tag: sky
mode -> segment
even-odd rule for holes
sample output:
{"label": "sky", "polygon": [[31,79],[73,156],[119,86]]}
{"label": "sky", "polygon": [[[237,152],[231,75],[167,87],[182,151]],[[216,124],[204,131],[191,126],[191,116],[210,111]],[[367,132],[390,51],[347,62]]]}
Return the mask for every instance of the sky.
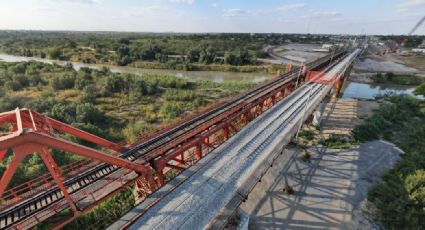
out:
{"label": "sky", "polygon": [[[133,0],[0,0],[0,29],[7,30],[67,30],[90,31],[121,31],[144,32],[232,32],[257,33],[311,33],[334,34],[407,34],[412,27],[425,15],[425,0],[279,0]],[[422,25],[415,34],[425,35],[425,25]]]}

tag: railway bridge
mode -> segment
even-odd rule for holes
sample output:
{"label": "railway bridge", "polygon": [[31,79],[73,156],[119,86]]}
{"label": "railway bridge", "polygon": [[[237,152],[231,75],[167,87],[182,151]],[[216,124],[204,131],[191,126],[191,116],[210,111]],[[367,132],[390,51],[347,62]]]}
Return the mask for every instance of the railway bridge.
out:
{"label": "railway bridge", "polygon": [[[156,132],[129,149],[27,109],[20,109],[0,114],[0,127],[8,127],[7,131],[2,130],[0,134],[0,161],[9,156],[9,163],[0,180],[0,229],[28,229],[46,221],[59,220],[55,228],[60,228],[133,184],[142,203],[109,228],[173,228],[177,226],[191,229],[206,228],[221,228],[270,166],[283,146],[287,144],[308,116],[327,95],[339,93],[341,84],[361,50],[342,47],[332,54],[316,60],[303,66],[290,68],[288,72],[274,79],[178,124]],[[27,156],[35,153],[39,154],[50,173],[12,188],[7,187],[20,162]],[[51,148],[82,156],[82,160],[59,168],[51,154]],[[65,134],[94,144],[89,147],[64,139]]]}

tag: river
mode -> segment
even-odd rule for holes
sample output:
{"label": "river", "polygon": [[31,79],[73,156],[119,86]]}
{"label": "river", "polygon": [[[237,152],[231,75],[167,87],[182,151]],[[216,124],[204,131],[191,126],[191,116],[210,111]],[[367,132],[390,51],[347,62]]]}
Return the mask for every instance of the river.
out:
{"label": "river", "polygon": [[[413,95],[413,90],[414,92],[415,87],[409,86],[394,85],[382,84],[373,84],[353,82],[348,82],[343,89],[342,98],[365,99],[373,99],[377,96],[382,95],[386,93],[403,94]],[[419,99],[424,97],[418,96]]]}
{"label": "river", "polygon": [[[232,81],[236,81],[251,82],[258,83],[270,79],[274,77],[274,75],[263,73],[247,73],[231,72],[209,71],[183,71],[175,70],[153,69],[147,69],[130,67],[120,66],[116,66],[97,64],[88,64],[76,62],[70,62],[74,65],[74,69],[78,70],[83,67],[98,69],[104,66],[108,67],[112,72],[126,73],[140,75],[148,74],[163,75],[169,75],[178,77],[193,81],[198,80],[208,80],[216,82]],[[68,62],[53,60],[45,59],[33,57],[27,57],[4,54],[0,54],[0,61],[10,62],[37,61],[50,64],[55,63],[62,65],[66,64]]]}

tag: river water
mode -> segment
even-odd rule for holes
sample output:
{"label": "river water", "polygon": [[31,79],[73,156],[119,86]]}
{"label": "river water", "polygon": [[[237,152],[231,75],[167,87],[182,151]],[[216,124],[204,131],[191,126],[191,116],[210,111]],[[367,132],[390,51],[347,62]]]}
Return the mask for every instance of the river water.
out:
{"label": "river water", "polygon": [[[343,91],[342,98],[366,99],[373,99],[377,96],[382,95],[388,93],[413,95],[413,90],[414,92],[415,87],[407,86],[394,85],[380,84],[372,84],[352,82],[347,82],[349,83],[344,86]],[[421,96],[417,98],[422,98]]]}
{"label": "river water", "polygon": [[[217,82],[232,81],[236,81],[251,82],[258,83],[272,78],[275,76],[270,74],[262,73],[247,73],[231,72],[209,71],[182,71],[174,70],[152,69],[147,69],[130,67],[120,66],[114,66],[98,64],[88,64],[76,62],[71,62],[76,70],[78,70],[83,67],[98,69],[104,66],[108,67],[112,72],[126,73],[140,75],[148,74],[161,75],[169,75],[178,77],[186,79],[193,81],[198,80],[207,80]],[[39,58],[33,57],[27,57],[4,54],[0,54],[0,61],[11,62],[36,61],[50,64],[55,63],[62,65],[66,64],[67,62]]]}

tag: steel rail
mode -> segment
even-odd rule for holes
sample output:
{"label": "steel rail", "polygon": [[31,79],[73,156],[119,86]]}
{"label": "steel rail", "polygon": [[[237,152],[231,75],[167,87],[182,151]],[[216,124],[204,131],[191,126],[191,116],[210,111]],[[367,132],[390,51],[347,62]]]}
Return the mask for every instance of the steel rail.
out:
{"label": "steel rail", "polygon": [[[120,158],[125,158],[129,160],[134,161],[141,157],[145,157],[151,151],[176,138],[185,134],[200,124],[212,119],[234,107],[238,106],[249,98],[254,98],[261,92],[275,85],[289,82],[294,79],[300,68],[295,68],[289,73],[285,74],[281,77],[244,93],[236,97],[230,101],[173,128],[136,146],[131,150],[121,154]],[[33,197],[4,210],[0,214],[0,228],[4,228],[9,227],[19,222],[24,219],[62,199],[64,197],[56,186],[55,186]],[[74,193],[102,178],[119,169],[119,167],[106,164],[100,164],[64,182],[65,186],[67,186],[70,194]],[[330,59],[329,55],[312,62],[307,65],[307,69],[314,69],[321,65],[326,64]],[[337,54],[341,54],[345,51],[341,51]]]}

